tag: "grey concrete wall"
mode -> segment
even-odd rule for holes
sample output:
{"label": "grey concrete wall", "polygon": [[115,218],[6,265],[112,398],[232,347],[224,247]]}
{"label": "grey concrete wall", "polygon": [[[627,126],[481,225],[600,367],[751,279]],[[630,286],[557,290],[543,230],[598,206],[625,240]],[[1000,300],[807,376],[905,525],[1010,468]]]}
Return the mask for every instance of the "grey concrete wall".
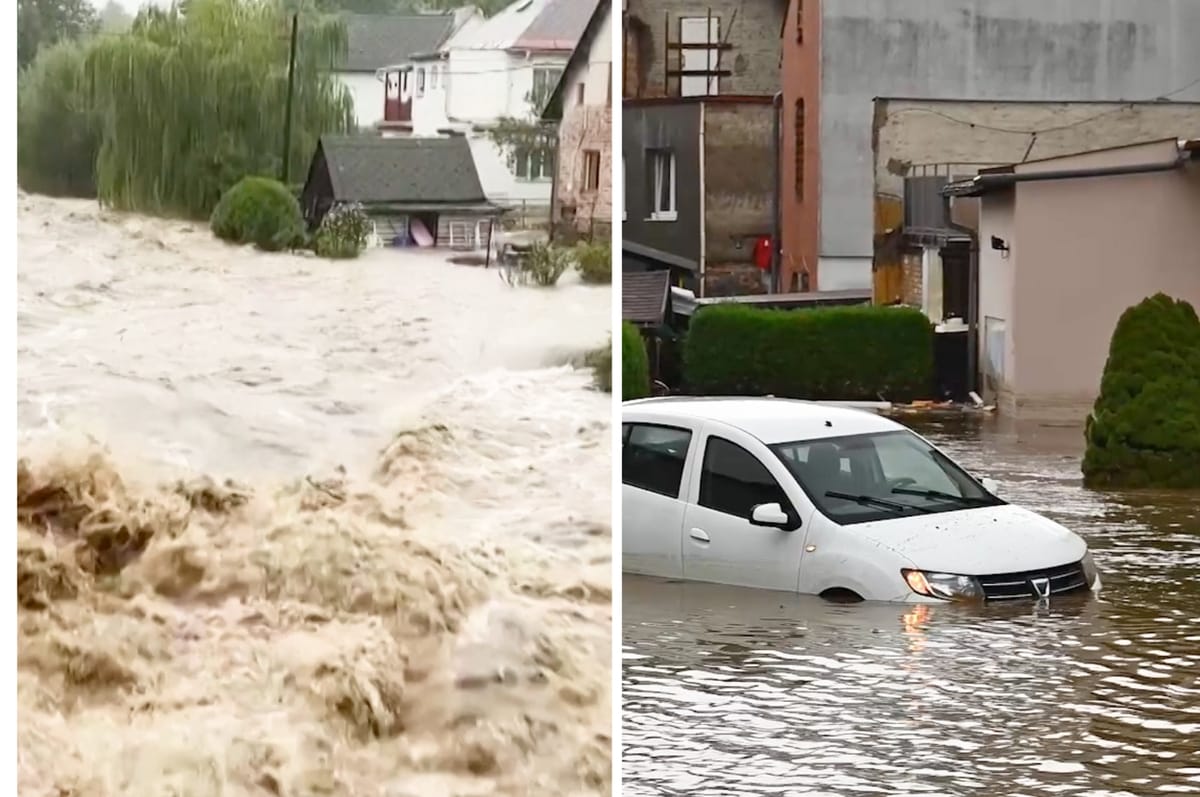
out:
{"label": "grey concrete wall", "polygon": [[710,264],[752,263],[754,238],[773,233],[774,151],[772,144],[774,109],[771,104],[746,104],[710,103],[705,106],[705,195],[706,262]]}
{"label": "grey concrete wall", "polygon": [[[910,166],[918,170],[928,164],[950,164],[950,175],[974,176],[980,166],[1009,164],[1168,138],[1186,137],[1200,130],[1200,103],[1072,103],[1010,102],[1006,103],[880,99],[875,102],[874,181],[876,193],[902,196],[904,175]],[[1019,131],[1028,130],[1044,130],[1035,137]]]}
{"label": "grey concrete wall", "polygon": [[[699,157],[700,105],[696,102],[690,103],[641,105],[626,103],[623,109],[622,143],[625,166],[625,201],[626,217],[622,227],[624,239],[687,258],[698,263],[700,256],[700,192]],[[677,218],[673,221],[650,221],[652,186],[647,154],[648,149],[671,149],[675,153]]]}
{"label": "grey concrete wall", "polygon": [[[691,0],[630,0],[627,12],[645,24],[644,40],[638,42],[637,50],[644,56],[636,71],[643,77],[641,97],[664,96],[664,65],[667,58],[675,69],[680,51],[666,52],[664,43],[679,41],[679,19],[683,17],[705,17],[710,9],[714,17],[719,18],[721,39],[733,47],[721,53],[720,68],[732,70],[732,76],[720,79],[719,94],[773,94],[779,90],[780,29],[787,9],[787,0],[713,0],[702,2]],[[668,83],[670,96],[678,96],[678,78],[672,77]]]}
{"label": "grey concrete wall", "polygon": [[[867,258],[872,252],[873,180],[871,140],[874,96],[959,99],[1079,101],[1150,100],[1178,89],[1200,76],[1200,2],[1193,0],[932,0],[899,3],[889,0],[826,0],[822,3],[821,210],[821,256]],[[1200,101],[1199,82],[1172,99]]]}

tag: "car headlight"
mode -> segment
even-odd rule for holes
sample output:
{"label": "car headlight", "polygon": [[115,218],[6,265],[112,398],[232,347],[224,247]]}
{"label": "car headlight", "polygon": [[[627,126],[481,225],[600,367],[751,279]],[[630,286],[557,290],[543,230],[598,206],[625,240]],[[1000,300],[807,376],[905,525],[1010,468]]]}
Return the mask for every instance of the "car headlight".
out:
{"label": "car headlight", "polygon": [[901,570],[904,580],[913,591],[921,595],[948,600],[965,600],[980,599],[984,597],[983,592],[975,578],[970,576],[928,572],[910,569]]}
{"label": "car headlight", "polygon": [[1083,558],[1080,563],[1089,588],[1095,586],[1098,576],[1098,570],[1095,565],[1090,551],[1088,551]]}

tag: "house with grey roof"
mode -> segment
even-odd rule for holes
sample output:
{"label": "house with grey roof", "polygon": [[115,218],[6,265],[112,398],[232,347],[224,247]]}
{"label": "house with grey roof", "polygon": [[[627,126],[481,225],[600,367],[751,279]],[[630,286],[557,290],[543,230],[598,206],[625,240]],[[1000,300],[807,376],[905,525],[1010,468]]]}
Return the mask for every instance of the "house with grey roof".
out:
{"label": "house with grey roof", "polygon": [[383,245],[410,245],[420,240],[422,229],[432,236],[432,245],[471,249],[487,246],[492,223],[502,212],[485,197],[466,138],[459,136],[435,138],[323,135],[313,156],[300,202],[309,225],[315,228],[336,204],[360,203],[375,224],[376,233]]}
{"label": "house with grey roof", "polygon": [[397,15],[393,14],[347,14],[343,17],[347,30],[347,55],[335,72],[352,94],[357,123],[360,128],[371,128],[385,118],[385,107],[394,107],[397,114],[404,105],[401,86],[387,84],[378,73],[382,67],[411,58],[414,54],[435,51],[472,16],[479,14],[472,6],[447,13]]}
{"label": "house with grey roof", "polygon": [[491,17],[465,24],[437,49],[384,69],[387,79],[412,80],[411,124],[402,125],[404,132],[417,136],[466,135],[485,191],[490,200],[507,207],[520,207],[535,215],[548,213],[554,160],[553,125],[543,140],[520,148],[498,146],[488,132],[503,120],[537,121],[541,109],[559,81],[565,67],[600,0],[517,0]]}

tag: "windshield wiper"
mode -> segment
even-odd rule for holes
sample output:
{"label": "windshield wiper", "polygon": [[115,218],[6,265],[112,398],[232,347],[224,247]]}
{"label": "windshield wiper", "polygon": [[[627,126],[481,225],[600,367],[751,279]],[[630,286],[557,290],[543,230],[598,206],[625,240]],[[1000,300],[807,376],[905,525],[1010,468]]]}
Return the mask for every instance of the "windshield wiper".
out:
{"label": "windshield wiper", "polygon": [[858,495],[836,491],[826,491],[825,496],[853,502],[865,505],[873,505],[897,511],[915,510],[924,513],[932,512],[927,508],[904,503],[891,501],[864,494]]}
{"label": "windshield wiper", "polygon": [[915,489],[898,487],[891,490],[893,494],[908,495],[954,502],[959,504],[971,506],[982,506],[992,503],[988,498],[962,496],[931,489]]}

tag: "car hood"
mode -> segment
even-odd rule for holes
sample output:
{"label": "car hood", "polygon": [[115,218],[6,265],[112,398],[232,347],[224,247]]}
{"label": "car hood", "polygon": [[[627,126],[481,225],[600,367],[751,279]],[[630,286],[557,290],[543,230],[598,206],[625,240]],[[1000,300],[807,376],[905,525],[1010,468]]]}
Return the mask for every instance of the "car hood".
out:
{"label": "car hood", "polygon": [[1059,524],[1030,511],[1012,505],[1005,505],[881,520],[847,527],[876,543],[895,551],[921,570],[968,575],[983,575],[1026,571],[1061,565],[1080,560],[1087,551],[1086,543],[1078,536]]}

